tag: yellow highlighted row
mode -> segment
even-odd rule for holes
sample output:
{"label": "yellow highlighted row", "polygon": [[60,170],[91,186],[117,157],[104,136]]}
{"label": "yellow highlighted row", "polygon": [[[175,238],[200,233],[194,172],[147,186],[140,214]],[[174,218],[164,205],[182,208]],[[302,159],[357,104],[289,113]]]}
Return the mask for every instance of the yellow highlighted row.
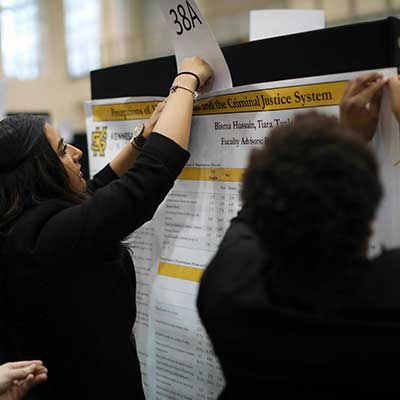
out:
{"label": "yellow highlighted row", "polygon": [[338,81],[318,84],[302,85],[269,89],[263,89],[213,97],[200,100],[195,104],[194,115],[203,115],[244,112],[254,112],[278,110],[289,109],[296,109],[312,107],[332,106],[340,104],[342,98],[348,81]]}
{"label": "yellow highlighted row", "polygon": [[192,281],[199,282],[203,274],[203,270],[199,268],[191,267],[180,265],[161,262],[159,265],[158,274],[161,275],[174,278]]}
{"label": "yellow highlighted row", "polygon": [[[222,114],[229,113],[255,112],[290,109],[296,109],[312,107],[332,106],[340,104],[342,98],[348,81],[333,82],[256,90],[210,97],[199,100],[195,103],[193,114],[198,115]],[[94,105],[92,109],[94,121],[115,121],[145,119],[149,118],[159,101],[148,101],[146,102],[134,102],[119,104],[110,104]]]}
{"label": "yellow highlighted row", "polygon": [[181,173],[177,178],[183,180],[208,181],[212,181],[235,182],[241,182],[243,174],[245,170],[242,168],[196,168],[188,167],[183,169]]}
{"label": "yellow highlighted row", "polygon": [[148,119],[152,114],[154,110],[159,102],[157,101],[148,101],[146,102],[134,102],[119,104],[107,104],[95,105],[92,107],[93,119],[95,121],[116,121],[125,120]]}

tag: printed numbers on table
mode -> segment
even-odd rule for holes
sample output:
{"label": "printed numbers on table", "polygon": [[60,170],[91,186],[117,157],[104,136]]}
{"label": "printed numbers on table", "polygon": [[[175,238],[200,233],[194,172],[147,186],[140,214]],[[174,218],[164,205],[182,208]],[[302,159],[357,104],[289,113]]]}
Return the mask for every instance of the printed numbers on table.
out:
{"label": "printed numbers on table", "polygon": [[177,26],[176,34],[180,36],[186,31],[190,31],[196,27],[196,19],[200,25],[202,22],[197,14],[188,0],[185,1],[186,7],[179,3],[175,10],[173,7],[169,12],[169,13],[174,19],[173,23]]}

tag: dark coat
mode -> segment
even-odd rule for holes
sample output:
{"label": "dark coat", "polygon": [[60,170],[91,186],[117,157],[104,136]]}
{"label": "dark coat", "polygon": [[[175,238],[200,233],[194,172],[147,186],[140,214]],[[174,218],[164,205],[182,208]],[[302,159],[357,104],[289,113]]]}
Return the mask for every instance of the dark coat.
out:
{"label": "dark coat", "polygon": [[[308,310],[291,298],[271,289],[270,280],[271,265],[267,255],[260,246],[255,235],[243,216],[234,218],[215,256],[207,268],[201,280],[197,304],[201,319],[208,333],[226,379],[226,386],[220,399],[265,398],[271,399],[290,398],[316,398],[327,399],[344,398],[350,394],[371,393],[400,392],[396,367],[400,354],[400,250],[387,251],[372,261],[364,260],[356,267],[352,282],[339,296],[337,292],[321,294],[320,300],[327,303],[316,304]],[[292,288],[296,291],[296,282],[291,282]]]}
{"label": "dark coat", "polygon": [[188,153],[168,138],[153,132],[131,169],[118,179],[110,167],[105,167],[89,184],[94,193],[92,197],[78,206],[60,200],[48,201],[24,213],[14,224],[3,248],[1,268],[5,276],[6,321],[20,359],[41,359],[49,370],[48,381],[37,389],[42,399],[144,399],[140,368],[134,342],[131,335],[136,316],[135,295],[136,291],[135,272],[130,254],[121,246],[120,241],[151,218],[177,178],[188,158]]}

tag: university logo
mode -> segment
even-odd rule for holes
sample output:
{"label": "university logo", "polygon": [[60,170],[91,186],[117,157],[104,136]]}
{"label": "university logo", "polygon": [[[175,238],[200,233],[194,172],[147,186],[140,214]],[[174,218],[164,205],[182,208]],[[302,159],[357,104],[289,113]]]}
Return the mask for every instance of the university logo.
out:
{"label": "university logo", "polygon": [[91,149],[93,152],[93,156],[99,156],[104,157],[105,155],[105,151],[107,143],[107,127],[103,127],[101,130],[98,126],[96,129],[93,133],[92,131],[91,140]]}

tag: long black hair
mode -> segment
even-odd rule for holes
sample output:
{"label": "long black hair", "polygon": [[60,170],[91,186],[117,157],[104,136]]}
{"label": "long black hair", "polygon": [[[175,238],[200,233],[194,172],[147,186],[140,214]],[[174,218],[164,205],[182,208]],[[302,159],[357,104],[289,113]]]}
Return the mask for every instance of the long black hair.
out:
{"label": "long black hair", "polygon": [[28,115],[20,115],[6,118],[0,121],[0,233],[5,233],[13,222],[25,211],[43,202],[55,199],[60,199],[77,204],[82,202],[86,196],[73,191],[69,183],[67,172],[55,151],[51,147],[45,135],[44,127],[46,122],[45,118]]}

